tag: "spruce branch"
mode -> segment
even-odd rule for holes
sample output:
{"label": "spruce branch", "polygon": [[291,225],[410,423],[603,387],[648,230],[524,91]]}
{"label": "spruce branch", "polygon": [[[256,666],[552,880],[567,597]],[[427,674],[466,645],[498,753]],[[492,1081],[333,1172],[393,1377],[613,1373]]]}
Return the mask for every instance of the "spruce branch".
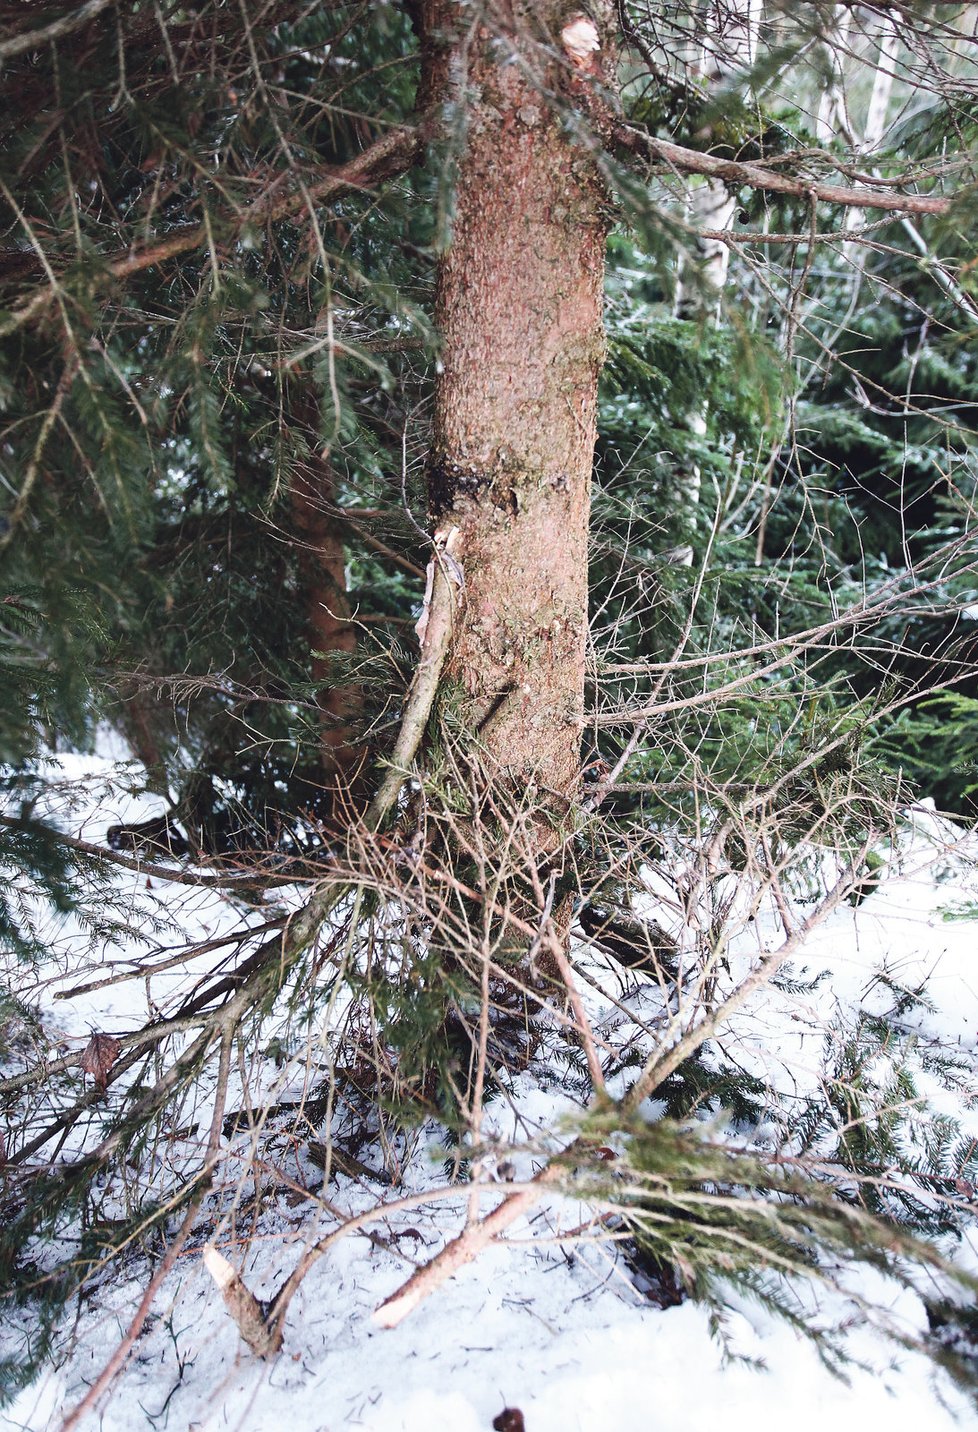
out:
{"label": "spruce branch", "polygon": [[54,1000],[67,1000],[98,990],[136,979],[144,980],[151,979],[156,975],[200,956],[231,945],[240,945],[252,937],[279,929],[286,923],[286,915],[279,915],[258,925],[245,927],[226,936],[219,937],[182,949],[176,954],[151,964],[132,961],[136,968],[120,970],[96,980],[64,990],[54,991]]}
{"label": "spruce branch", "polygon": [[81,6],[46,25],[34,30],[0,41],[0,61],[34,50],[65,37],[83,27],[110,6],[116,4],[116,0],[87,0]]}
{"label": "spruce branch", "polygon": [[893,213],[942,215],[949,212],[958,195],[947,196],[893,193],[889,191],[908,181],[904,177],[878,181],[880,187],[851,187],[829,184],[812,178],[790,177],[757,163],[726,159],[664,140],[624,123],[617,123],[614,132],[615,143],[624,151],[649,157],[676,173],[697,174],[720,180],[733,187],[747,187],[840,206],[875,209]]}
{"label": "spruce branch", "polygon": [[53,399],[44,416],[24,477],[20,490],[6,519],[6,525],[0,536],[0,553],[4,552],[13,540],[19,526],[27,511],[31,495],[41,471],[41,463],[46,445],[79,370],[79,359],[74,353],[66,364]]}
{"label": "spruce branch", "polygon": [[[248,230],[300,214],[312,203],[321,204],[348,190],[362,190],[402,173],[414,164],[423,147],[425,128],[421,125],[415,127],[395,126],[348,162],[295,192],[282,194],[273,189],[245,208],[226,216],[228,238],[235,239]],[[202,223],[183,228],[168,236],[105,259],[103,274],[104,280],[121,280],[161,265],[169,260],[207,245],[210,229],[208,224]],[[8,335],[44,312],[60,291],[50,284],[14,310],[0,326],[0,338]]]}
{"label": "spruce branch", "polygon": [[[230,890],[254,888],[256,876],[254,872],[244,874],[238,871],[210,874],[177,867],[170,867],[126,855],[107,847],[69,835],[46,825],[44,834],[66,848],[161,882]],[[262,883],[288,885],[295,884],[295,876],[262,871],[261,876]],[[23,821],[0,814],[0,825],[13,830],[23,829]]]}

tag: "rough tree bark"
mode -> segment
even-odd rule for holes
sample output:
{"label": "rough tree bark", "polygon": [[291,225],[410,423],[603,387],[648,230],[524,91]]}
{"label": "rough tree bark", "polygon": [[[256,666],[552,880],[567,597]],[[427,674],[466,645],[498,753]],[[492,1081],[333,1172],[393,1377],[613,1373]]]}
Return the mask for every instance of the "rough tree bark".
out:
{"label": "rough tree bark", "polygon": [[603,76],[609,6],[591,7],[596,23],[568,3],[488,3],[478,13],[451,0],[425,0],[420,10],[429,88],[441,89],[449,114],[465,120],[451,240],[439,266],[436,312],[441,362],[436,389],[429,485],[431,513],[440,530],[458,528],[456,551],[465,575],[464,606],[455,627],[444,680],[458,692],[466,725],[499,775],[522,786],[530,780],[557,811],[573,798],[579,779],[587,617],[587,543],[598,380],[604,354],[602,299],[608,204],[592,150],[568,134],[566,108],[587,105],[593,117],[595,85]]}

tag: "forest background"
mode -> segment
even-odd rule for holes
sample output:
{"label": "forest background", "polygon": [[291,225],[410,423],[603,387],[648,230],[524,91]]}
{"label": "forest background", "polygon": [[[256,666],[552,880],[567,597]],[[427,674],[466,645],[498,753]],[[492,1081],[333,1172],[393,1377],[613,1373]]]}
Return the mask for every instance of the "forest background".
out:
{"label": "forest background", "polygon": [[[660,1296],[716,1296],[738,1279],[777,1304],[777,1281],[846,1248],[906,1277],[971,1215],[950,1197],[976,1173],[973,1140],[926,1117],[909,1079],[901,993],[884,1028],[863,1029],[802,1120],[784,1106],[774,1158],[765,1143],[780,1094],[726,1063],[711,1038],[841,901],[864,899],[899,844],[900,810],[922,795],[969,821],[978,784],[978,583],[974,552],[976,23],[972,4],[523,3],[89,3],[0,7],[0,296],[0,562],[1,931],[9,958],[3,978],[3,1284],[41,1328],[5,1364],[9,1387],[34,1373],[65,1301],[117,1257],[149,1257],[158,1281],[188,1238],[213,1239],[247,1182],[241,1171],[298,1114],[267,1091],[251,1060],[306,1072],[301,1114],[328,1182],[334,1158],[390,1174],[420,1124],[442,1129],[453,1179],[491,1192],[501,1153],[481,1140],[482,1113],[512,1070],[556,1070],[584,1091],[581,1125],[488,1215],[476,1199],[456,1240],[412,1278],[384,1316],[399,1319],[553,1186],[569,1182],[607,1219],[607,1145],[620,1161],[612,1203]],[[152,971],[161,932],[106,895],[111,867],[226,889],[242,915],[217,964],[135,1029],[110,1031],[59,1054],[21,983],[47,960],[49,907],[83,921],[96,952],[141,939]],[[103,848],[75,835],[52,753],[88,748],[109,725],[127,740],[152,818],[113,826]],[[595,1037],[578,959],[583,940],[658,989],[661,1012],[610,1053]],[[324,1248],[314,1243],[267,1308],[240,1294],[232,1312],[257,1353],[277,1350],[294,1290]],[[732,948],[767,901],[778,911],[784,939],[744,960]],[[176,1151],[173,1110],[191,1099],[209,1112]],[[266,1102],[240,1149],[227,1108]],[[711,1131],[721,1109],[734,1112],[740,1160]],[[885,1049],[892,1081],[868,1076]]]}

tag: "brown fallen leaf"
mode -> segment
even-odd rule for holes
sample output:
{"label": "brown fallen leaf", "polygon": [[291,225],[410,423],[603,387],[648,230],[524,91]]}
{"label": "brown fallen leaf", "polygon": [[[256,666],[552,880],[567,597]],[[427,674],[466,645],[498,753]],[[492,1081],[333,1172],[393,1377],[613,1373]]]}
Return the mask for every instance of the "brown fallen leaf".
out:
{"label": "brown fallen leaf", "polygon": [[93,1077],[97,1089],[101,1092],[105,1092],[107,1085],[107,1077],[121,1050],[121,1044],[114,1036],[98,1033],[93,1033],[82,1055],[80,1067],[85,1074],[89,1074]]}

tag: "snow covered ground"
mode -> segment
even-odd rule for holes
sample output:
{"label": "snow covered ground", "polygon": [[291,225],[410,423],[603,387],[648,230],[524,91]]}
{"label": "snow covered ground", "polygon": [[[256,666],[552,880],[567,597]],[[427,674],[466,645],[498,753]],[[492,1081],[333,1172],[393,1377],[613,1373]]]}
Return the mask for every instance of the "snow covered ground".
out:
{"label": "snow covered ground", "polygon": [[[117,1432],[146,1428],[313,1432],[360,1428],[375,1432],[485,1432],[505,1406],[522,1410],[527,1432],[700,1432],[717,1422],[727,1432],[752,1432],[787,1421],[793,1432],[885,1427],[891,1432],[978,1429],[978,1411],[919,1355],[898,1350],[832,1296],[812,1289],[807,1314],[813,1319],[851,1318],[849,1386],[828,1374],[809,1342],[746,1303],[731,1311],[726,1331],[738,1355],[767,1369],[725,1360],[704,1310],[688,1302],[663,1312],[643,1300],[615,1248],[574,1234],[584,1216],[580,1206],[559,1198],[543,1204],[391,1332],[371,1320],[374,1308],[462,1227],[468,1190],[444,1197],[444,1146],[418,1147],[396,1191],[340,1174],[329,1186],[327,1197],[351,1214],[386,1199],[393,1207],[382,1219],[334,1244],[306,1278],[288,1313],[283,1354],[266,1364],[248,1354],[201,1260],[199,1241],[189,1246],[162,1287],[131,1358],[109,1395],[81,1426]],[[924,807],[911,814],[900,864],[859,907],[842,906],[792,959],[792,970],[808,979],[826,969],[831,977],[807,994],[759,994],[724,1035],[742,1062],[807,1084],[817,1076],[817,1052],[832,1012],[889,997],[880,970],[911,988],[925,978],[935,1009],[915,1013],[921,1037],[970,1059],[978,1043],[978,956],[973,919],[947,921],[942,912],[978,900],[975,846]],[[47,1432],[84,1396],[131,1321],[145,1287],[146,1266],[135,1262],[83,1301],[50,1369],[0,1415],[0,1427]],[[70,1049],[96,1030],[133,1029],[187,985],[184,966],[56,1002],[54,994],[124,968],[125,950],[105,949],[93,967],[84,932],[69,918],[51,935],[59,973],[36,992],[48,1025]],[[276,1289],[313,1236],[308,1207],[273,1185],[261,1207],[225,1222],[216,1239],[260,1298]],[[202,941],[241,926],[243,908],[216,890],[176,885],[147,890],[145,876],[120,874],[117,884],[139,902],[158,901],[187,939]],[[567,1092],[543,1089],[522,1075],[486,1115],[500,1143],[526,1144],[528,1132],[553,1128],[574,1104]],[[914,1295],[863,1274],[858,1289],[883,1302],[893,1320],[911,1333],[925,1329],[924,1307]],[[74,833],[98,842],[111,822],[140,813],[103,792],[72,825]],[[936,1085],[927,1093],[978,1132],[975,1115]],[[71,756],[66,776],[110,774],[105,762]],[[763,946],[776,937],[773,916],[752,926],[749,939]],[[190,969],[213,966],[212,952]],[[608,1015],[596,997],[594,1018]],[[978,1251],[961,1252],[978,1267]],[[533,1165],[525,1151],[520,1176]]]}

